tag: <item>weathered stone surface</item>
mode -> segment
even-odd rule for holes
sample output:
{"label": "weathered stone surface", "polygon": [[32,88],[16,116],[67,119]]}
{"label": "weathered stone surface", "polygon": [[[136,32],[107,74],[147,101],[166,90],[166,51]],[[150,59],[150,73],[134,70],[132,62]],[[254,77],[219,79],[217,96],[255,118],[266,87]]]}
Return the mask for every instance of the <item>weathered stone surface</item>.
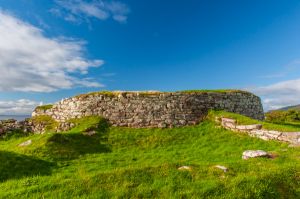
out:
{"label": "weathered stone surface", "polygon": [[0,120],[0,136],[2,135],[16,131],[26,132],[30,132],[32,131],[31,127],[28,122],[27,120],[23,121],[17,121],[13,119],[10,119],[6,120]]}
{"label": "weathered stone surface", "polygon": [[18,145],[18,146],[22,147],[27,146],[32,144],[32,140],[28,140],[24,142]]}
{"label": "weathered stone surface", "polygon": [[74,97],[66,99],[54,104],[52,108],[45,111],[37,110],[33,112],[32,116],[43,115],[49,115],[58,122],[63,123],[69,119],[92,115],[97,115],[106,118],[114,126],[123,126],[140,128],[141,127],[160,127],[160,128],[181,126],[197,124],[207,115],[208,110],[213,109],[219,109],[240,114],[261,120],[264,118],[263,109],[261,103],[260,98],[250,93],[244,92],[226,92],[222,93],[212,92],[203,92],[187,93],[181,92],[167,93],[154,91],[152,92],[119,92],[106,95],[102,93]]}
{"label": "weathered stone surface", "polygon": [[269,157],[269,154],[266,152],[262,150],[246,150],[248,151],[244,151],[242,155],[242,158],[246,160],[250,158],[265,157]]}
{"label": "weathered stone surface", "polygon": [[228,172],[228,168],[224,166],[220,165],[216,165],[213,167],[223,170],[225,173]]}
{"label": "weathered stone surface", "polygon": [[221,118],[221,125],[225,128],[234,131],[247,133],[249,135],[253,137],[256,137],[265,140],[276,140],[281,141],[288,142],[296,146],[300,143],[300,132],[283,132],[271,130],[267,130],[263,129],[261,124],[247,125],[237,125],[235,120],[227,118]]}
{"label": "weathered stone surface", "polygon": [[95,135],[97,132],[93,130],[85,132],[84,131],[84,135],[91,136]]}
{"label": "weathered stone surface", "polygon": [[191,171],[192,169],[192,167],[188,166],[182,166],[178,168],[178,170],[182,170]]}

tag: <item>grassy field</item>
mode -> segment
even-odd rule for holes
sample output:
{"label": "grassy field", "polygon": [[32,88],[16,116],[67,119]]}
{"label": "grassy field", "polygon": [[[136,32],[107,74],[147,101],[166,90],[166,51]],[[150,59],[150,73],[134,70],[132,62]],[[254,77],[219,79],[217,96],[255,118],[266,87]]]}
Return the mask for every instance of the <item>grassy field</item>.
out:
{"label": "grassy field", "polygon": [[[137,129],[108,127],[103,119],[91,117],[77,123],[76,127],[69,132],[57,134],[48,133],[41,135],[18,136],[8,137],[0,141],[0,198],[157,198],[296,198],[300,198],[300,148],[289,148],[287,144],[271,141],[265,141],[222,129],[209,119],[196,126],[168,129]],[[277,157],[273,159],[259,159],[242,160],[242,151],[259,149],[267,151]],[[99,132],[93,136],[88,136],[81,133],[92,126]],[[213,166],[222,165],[227,167],[229,171],[225,173]],[[32,144],[25,147],[18,147],[19,144],[30,139]],[[178,171],[179,166],[190,166],[192,171]]]}

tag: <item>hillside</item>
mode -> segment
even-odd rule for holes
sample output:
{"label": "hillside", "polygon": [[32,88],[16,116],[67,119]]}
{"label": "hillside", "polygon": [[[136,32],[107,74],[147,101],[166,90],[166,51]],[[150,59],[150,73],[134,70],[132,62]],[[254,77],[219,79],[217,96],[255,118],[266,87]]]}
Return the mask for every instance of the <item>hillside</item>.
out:
{"label": "hillside", "polygon": [[289,106],[278,109],[279,110],[298,110],[299,112],[300,108],[300,105],[295,105],[293,106]]}
{"label": "hillside", "polygon": [[[300,198],[299,182],[300,174],[300,148],[288,148],[288,144],[272,141],[265,141],[242,134],[229,131],[219,127],[214,120],[216,113],[212,113],[206,120],[198,125],[174,128],[144,128],[138,129],[119,127],[109,127],[105,121],[97,117],[88,117],[77,122],[78,126],[67,132],[54,134],[49,132],[41,135],[17,135],[3,137],[0,142],[0,191],[0,198]],[[241,157],[244,150],[258,149],[268,151],[273,158],[262,158],[243,160]],[[240,122],[259,122],[242,116]],[[89,136],[85,133],[92,129],[98,131],[95,135]],[[28,146],[18,146],[29,139],[33,142]],[[228,173],[214,166],[221,165],[228,168]],[[177,170],[182,166],[189,166],[190,170]]]}

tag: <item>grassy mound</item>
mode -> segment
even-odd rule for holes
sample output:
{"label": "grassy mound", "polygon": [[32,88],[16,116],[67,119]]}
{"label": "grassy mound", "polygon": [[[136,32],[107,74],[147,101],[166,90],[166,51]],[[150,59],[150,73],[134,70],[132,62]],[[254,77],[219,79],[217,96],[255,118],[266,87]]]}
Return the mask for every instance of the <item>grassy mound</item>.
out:
{"label": "grassy mound", "polygon": [[45,111],[52,108],[54,106],[51,104],[48,104],[46,105],[37,106],[36,109],[36,110],[40,110]]}
{"label": "grassy mound", "polygon": [[[216,126],[212,120],[208,120],[196,126],[168,129],[137,129],[110,127],[100,118],[93,118],[78,120],[76,127],[68,132],[56,134],[31,135],[27,137],[13,138],[6,141],[0,141],[1,152],[0,157],[1,162],[10,161],[8,165],[0,166],[0,198],[300,198],[300,193],[300,148],[288,148],[287,144],[271,141],[265,141],[232,132]],[[273,159],[259,159],[241,160],[243,150],[259,149],[267,151],[278,157]],[[18,147],[17,145],[29,139],[32,140],[32,144],[26,147]],[[83,132],[90,129],[96,129],[97,133],[92,136],[85,135]],[[216,165],[224,165],[230,170],[226,173],[214,167]],[[192,171],[179,171],[178,167],[186,165],[191,167]],[[16,173],[19,169],[22,173]],[[25,165],[19,167],[14,165]]]}

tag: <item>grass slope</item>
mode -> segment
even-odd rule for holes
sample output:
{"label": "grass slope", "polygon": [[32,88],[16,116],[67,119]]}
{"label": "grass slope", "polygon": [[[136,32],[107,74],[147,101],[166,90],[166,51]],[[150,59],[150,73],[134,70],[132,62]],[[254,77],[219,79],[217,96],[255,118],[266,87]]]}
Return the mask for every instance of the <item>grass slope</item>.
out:
{"label": "grass slope", "polygon": [[[268,142],[222,129],[216,126],[214,122],[208,120],[196,126],[168,129],[137,129],[108,127],[102,119],[90,118],[79,122],[77,127],[69,132],[57,134],[31,135],[27,137],[14,137],[0,141],[0,198],[300,198],[299,182],[300,174],[300,150],[296,148],[288,148],[287,144],[270,141]],[[265,150],[279,157],[273,159],[260,159],[242,160],[241,156],[243,151],[250,149],[258,149]],[[90,137],[81,133],[91,127],[99,131],[97,135]],[[229,172],[225,173],[213,166],[218,164],[223,165],[229,168]],[[32,144],[26,147],[18,147],[17,145],[29,139],[33,140]],[[180,171],[176,168],[185,165],[193,167],[192,171]],[[99,121],[99,125],[95,125],[95,121]]]}

